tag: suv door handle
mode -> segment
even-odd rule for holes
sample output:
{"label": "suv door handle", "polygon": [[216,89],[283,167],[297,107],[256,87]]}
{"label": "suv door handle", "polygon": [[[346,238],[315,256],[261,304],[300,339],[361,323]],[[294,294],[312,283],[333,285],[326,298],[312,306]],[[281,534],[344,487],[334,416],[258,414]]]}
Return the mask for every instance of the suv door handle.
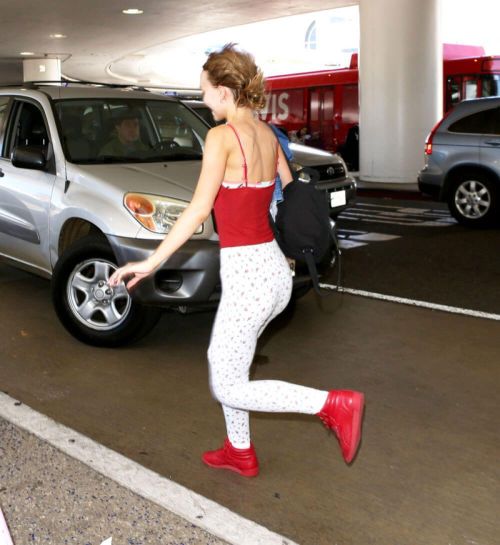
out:
{"label": "suv door handle", "polygon": [[498,141],[486,141],[485,144],[490,145],[496,147],[500,147],[500,142]]}

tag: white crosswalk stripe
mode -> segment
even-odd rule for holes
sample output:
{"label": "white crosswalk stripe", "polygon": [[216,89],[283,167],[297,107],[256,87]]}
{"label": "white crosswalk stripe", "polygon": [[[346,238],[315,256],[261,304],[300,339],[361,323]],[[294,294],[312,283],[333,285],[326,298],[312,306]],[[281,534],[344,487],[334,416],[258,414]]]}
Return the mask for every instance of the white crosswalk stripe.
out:
{"label": "white crosswalk stripe", "polygon": [[387,242],[401,237],[396,235],[369,231],[368,225],[380,224],[382,230],[382,225],[396,225],[410,227],[444,227],[456,224],[456,221],[452,218],[447,210],[439,210],[428,208],[369,203],[363,202],[356,202],[339,215],[339,220],[355,221],[368,224],[366,231],[345,228],[345,222],[338,230],[339,246],[344,249],[351,249],[367,245],[369,243]]}
{"label": "white crosswalk stripe", "polygon": [[386,205],[366,203],[356,203],[340,214],[339,218],[346,220],[393,225],[410,226],[435,227],[443,227],[456,224],[456,222],[446,210],[435,210],[428,208],[422,208],[392,205]]}
{"label": "white crosswalk stripe", "polygon": [[366,245],[370,242],[384,242],[400,238],[400,236],[374,232],[356,231],[343,229],[339,229],[337,235],[339,240],[339,244],[342,249],[350,249]]}

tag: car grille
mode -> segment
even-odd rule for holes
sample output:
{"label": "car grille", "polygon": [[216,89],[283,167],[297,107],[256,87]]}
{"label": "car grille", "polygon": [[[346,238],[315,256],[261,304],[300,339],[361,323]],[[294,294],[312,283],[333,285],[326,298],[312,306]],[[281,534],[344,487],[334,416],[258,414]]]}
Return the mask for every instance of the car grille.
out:
{"label": "car grille", "polygon": [[318,172],[320,176],[320,180],[329,180],[341,178],[345,178],[346,174],[345,169],[342,164],[332,164],[328,165],[313,166],[313,168]]}

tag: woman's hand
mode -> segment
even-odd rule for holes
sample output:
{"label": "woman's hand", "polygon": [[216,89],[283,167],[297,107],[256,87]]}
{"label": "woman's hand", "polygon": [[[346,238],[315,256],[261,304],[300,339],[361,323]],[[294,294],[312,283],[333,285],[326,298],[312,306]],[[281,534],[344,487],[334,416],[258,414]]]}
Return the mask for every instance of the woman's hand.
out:
{"label": "woman's hand", "polygon": [[151,274],[156,269],[147,259],[143,261],[129,263],[117,269],[111,276],[108,281],[109,287],[114,287],[123,281],[129,280],[126,284],[126,288],[129,290],[135,286],[139,282]]}

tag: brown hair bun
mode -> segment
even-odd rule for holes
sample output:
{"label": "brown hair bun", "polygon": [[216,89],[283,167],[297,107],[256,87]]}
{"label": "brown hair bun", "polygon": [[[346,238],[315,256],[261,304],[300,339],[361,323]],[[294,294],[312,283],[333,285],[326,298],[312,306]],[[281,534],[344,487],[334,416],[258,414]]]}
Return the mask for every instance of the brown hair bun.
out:
{"label": "brown hair bun", "polygon": [[246,52],[235,50],[235,43],[228,43],[220,51],[210,53],[207,60],[203,66],[203,68],[207,73],[209,81],[215,86],[224,86],[231,89],[237,107],[248,107],[254,110],[259,110],[263,108],[265,104],[264,83],[264,78],[261,70],[258,68],[252,55]]}

